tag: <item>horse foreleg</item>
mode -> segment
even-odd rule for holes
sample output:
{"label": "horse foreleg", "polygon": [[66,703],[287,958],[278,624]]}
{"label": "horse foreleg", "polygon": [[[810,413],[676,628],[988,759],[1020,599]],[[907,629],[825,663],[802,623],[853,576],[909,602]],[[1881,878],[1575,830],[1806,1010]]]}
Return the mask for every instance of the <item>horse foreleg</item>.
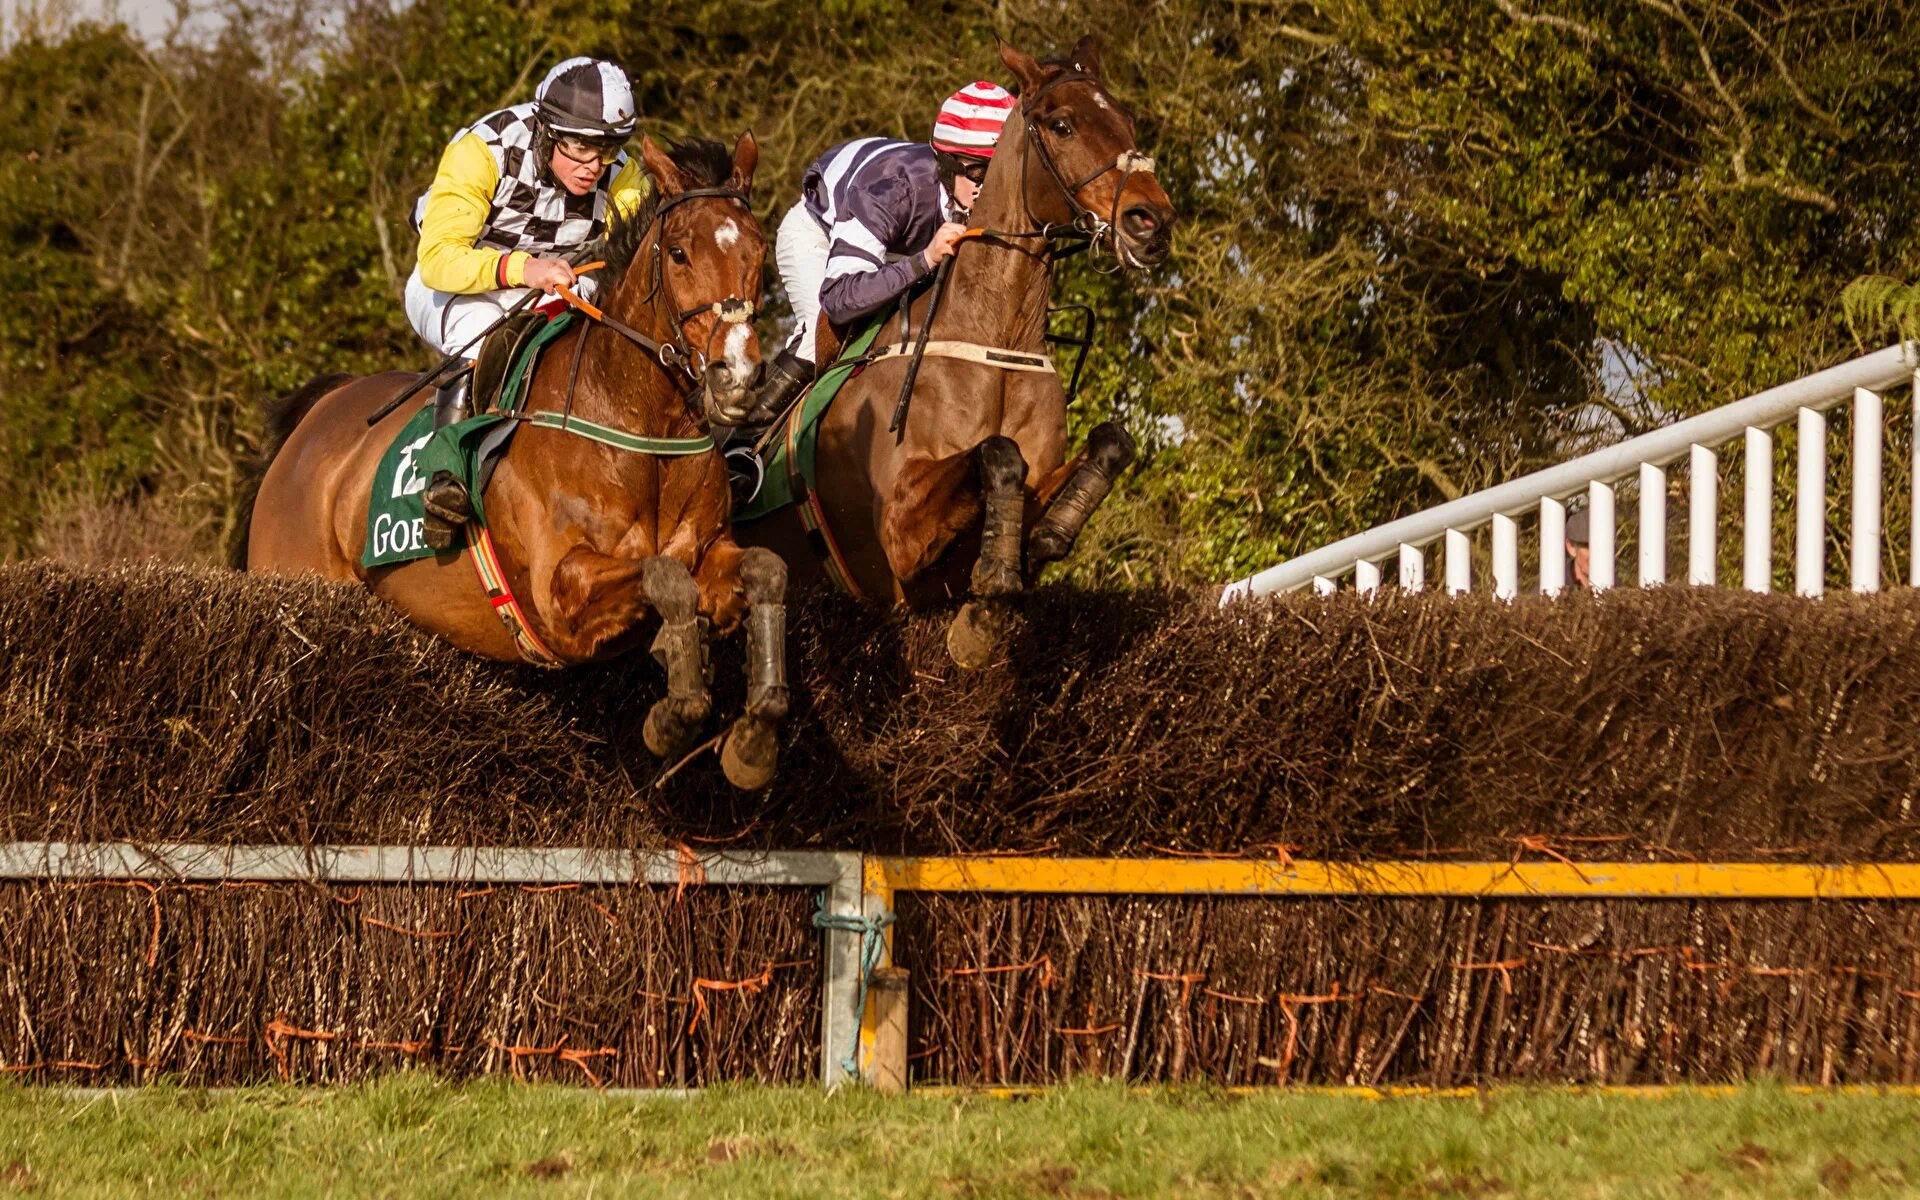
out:
{"label": "horse foreleg", "polygon": [[643,561],[642,587],[650,603],[659,612],[663,622],[649,650],[668,676],[668,694],[650,709],[642,732],[649,751],[663,758],[678,757],[688,749],[711,712],[708,651],[704,628],[698,613],[700,590],[685,565],[676,559],[658,556]]}
{"label": "horse foreleg", "polygon": [[1028,467],[1016,442],[998,434],[983,441],[975,450],[975,460],[984,504],[980,552],[970,580],[971,597],[950,625],[947,642],[950,655],[962,668],[979,668],[993,660],[1005,639],[1009,616],[1005,600],[1023,588],[1022,537],[1026,509],[1025,480]]}
{"label": "horse foreleg", "polygon": [[747,696],[744,711],[731,725],[721,749],[722,769],[732,785],[749,790],[767,786],[774,774],[778,759],[777,728],[790,711],[785,657],[786,623],[785,605],[786,565],[774,551],[755,547],[740,553],[738,576],[747,604]]}
{"label": "horse foreleg", "polygon": [[1092,514],[1108,494],[1115,479],[1132,462],[1136,449],[1134,440],[1118,422],[1103,422],[1090,433],[1085,451],[1070,466],[1055,495],[1047,497],[1043,488],[1044,512],[1028,537],[1026,549],[1028,568],[1036,575],[1041,567],[1067,556]]}

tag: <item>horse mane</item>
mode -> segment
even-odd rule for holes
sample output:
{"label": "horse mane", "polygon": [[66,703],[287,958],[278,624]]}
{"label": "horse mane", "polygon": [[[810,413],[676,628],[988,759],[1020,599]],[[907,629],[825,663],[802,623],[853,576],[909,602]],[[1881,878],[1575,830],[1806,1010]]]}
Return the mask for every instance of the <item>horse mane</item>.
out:
{"label": "horse mane", "polygon": [[[601,275],[603,294],[609,294],[631,268],[646,240],[662,199],[659,188],[650,187],[646,200],[630,215],[614,214],[610,220],[600,251],[592,256],[606,262],[605,274]],[[701,137],[669,144],[665,153],[691,188],[715,188],[727,186],[734,167],[731,151],[721,142]]]}

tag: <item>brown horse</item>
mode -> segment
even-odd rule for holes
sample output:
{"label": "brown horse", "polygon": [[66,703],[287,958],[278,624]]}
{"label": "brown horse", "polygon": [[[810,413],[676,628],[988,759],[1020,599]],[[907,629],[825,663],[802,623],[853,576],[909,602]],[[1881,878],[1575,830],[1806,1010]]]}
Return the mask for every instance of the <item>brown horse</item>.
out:
{"label": "brown horse", "polygon": [[[704,635],[749,626],[749,689],[745,712],[729,730],[720,756],[730,781],[755,788],[770,780],[778,757],[774,726],[786,716],[784,564],[766,549],[741,550],[730,535],[727,472],[717,451],[663,458],[582,439],[557,429],[523,423],[487,485],[484,511],[505,581],[552,665],[592,662],[628,651],[654,631],[651,649],[667,671],[668,692],[647,717],[643,736],[653,753],[675,757],[691,746],[710,712]],[[655,189],[643,208],[609,230],[602,290],[606,327],[583,321],[551,343],[536,369],[523,413],[563,411],[644,438],[687,438],[704,434],[714,418],[738,415],[750,401],[760,353],[749,318],[759,304],[765,241],[747,203],[758,147],[747,133],[730,153],[719,142],[693,141],[664,152],[647,138],[640,152]],[[415,410],[406,405],[370,426],[367,419],[417,376],[396,373],[318,380],[283,401],[270,423],[271,444],[243,548],[246,569],[360,581],[417,625],[467,651],[510,662],[524,657],[480,583],[465,546],[402,564],[369,569],[360,566],[375,465]]]}
{"label": "brown horse", "polygon": [[[1020,110],[1006,125],[969,224],[982,233],[959,244],[929,336],[940,353],[924,357],[902,431],[889,431],[908,363],[902,355],[873,361],[845,385],[820,424],[817,449],[817,501],[851,589],[869,597],[923,608],[971,595],[949,632],[949,650],[962,666],[990,662],[1004,634],[1005,604],[1047,563],[1065,556],[1091,513],[1133,454],[1132,439],[1114,422],[1095,428],[1080,456],[1066,462],[1067,402],[1059,377],[1050,371],[1012,371],[983,358],[980,347],[1044,357],[1047,311],[1057,255],[1087,241],[1128,268],[1148,268],[1167,258],[1174,212],[1149,159],[1136,153],[1135,119],[1102,85],[1097,45],[1087,37],[1067,57],[1040,62],[1003,42],[999,57],[1020,82]],[[789,563],[825,565],[793,508],[737,529],[743,541],[778,548]],[[931,300],[923,294],[911,305],[909,327],[917,340]],[[819,363],[831,363],[842,331],[822,330]],[[895,317],[876,345],[907,342]]]}

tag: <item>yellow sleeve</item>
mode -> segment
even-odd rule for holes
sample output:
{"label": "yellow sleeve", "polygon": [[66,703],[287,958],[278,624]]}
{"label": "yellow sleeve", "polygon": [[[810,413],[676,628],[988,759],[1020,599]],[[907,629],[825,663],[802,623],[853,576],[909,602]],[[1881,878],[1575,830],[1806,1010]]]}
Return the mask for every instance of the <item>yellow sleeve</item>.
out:
{"label": "yellow sleeve", "polygon": [[609,202],[623,216],[630,216],[645,200],[652,189],[651,180],[642,171],[637,156],[629,155],[625,163],[615,176],[609,187]]}
{"label": "yellow sleeve", "polygon": [[[452,142],[442,155],[423,214],[417,262],[422,280],[433,291],[458,294],[472,294],[498,290],[504,285],[499,273],[502,252],[474,246],[484,230],[500,175],[490,151],[478,135],[470,133]],[[504,286],[520,286],[527,254],[518,252],[508,255]]]}

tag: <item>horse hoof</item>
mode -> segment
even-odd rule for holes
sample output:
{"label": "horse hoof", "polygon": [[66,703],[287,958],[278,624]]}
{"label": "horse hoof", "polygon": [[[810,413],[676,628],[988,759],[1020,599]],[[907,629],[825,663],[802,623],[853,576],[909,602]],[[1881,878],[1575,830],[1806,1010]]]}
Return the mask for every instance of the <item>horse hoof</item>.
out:
{"label": "horse hoof", "polygon": [[741,790],[752,791],[766,787],[772,780],[777,767],[779,747],[774,725],[752,716],[742,716],[734,722],[722,744],[720,755],[723,772],[729,783]]}
{"label": "horse hoof", "polygon": [[1075,539],[1072,535],[1043,524],[1031,537],[1028,546],[1028,558],[1031,565],[1048,564],[1064,558],[1071,552]]}
{"label": "horse hoof", "polygon": [[975,670],[987,667],[999,658],[1010,622],[1009,615],[1003,606],[971,601],[964,604],[950,625],[947,637],[947,646],[951,659],[962,669]]}
{"label": "horse hoof", "polygon": [[657,757],[664,759],[678,759],[690,749],[698,730],[698,724],[680,718],[673,710],[671,700],[662,700],[653,705],[649,711],[643,727],[643,740],[648,750]]}

